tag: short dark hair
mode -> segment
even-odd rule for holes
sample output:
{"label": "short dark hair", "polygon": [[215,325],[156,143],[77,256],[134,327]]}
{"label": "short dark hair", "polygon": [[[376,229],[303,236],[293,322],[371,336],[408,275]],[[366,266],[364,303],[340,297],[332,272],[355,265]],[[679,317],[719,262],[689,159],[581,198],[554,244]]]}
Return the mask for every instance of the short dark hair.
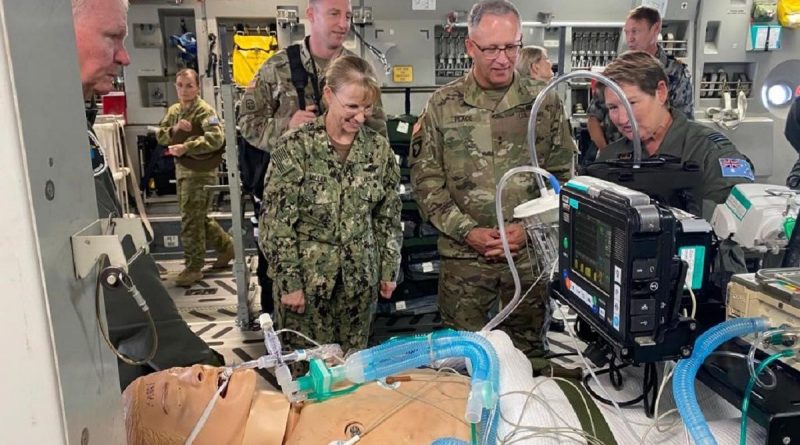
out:
{"label": "short dark hair", "polygon": [[[636,86],[648,95],[655,96],[658,85],[662,80],[668,88],[668,78],[663,68],[658,60],[648,53],[643,51],[627,51],[611,62],[605,69],[603,74],[611,80],[618,84],[627,84]],[[605,89],[605,85],[598,83],[598,88],[600,95],[604,94]]]}
{"label": "short dark hair", "polygon": [[638,6],[629,12],[627,19],[630,20],[643,20],[647,22],[650,27],[661,22],[661,17],[659,11],[651,7],[645,6]]}

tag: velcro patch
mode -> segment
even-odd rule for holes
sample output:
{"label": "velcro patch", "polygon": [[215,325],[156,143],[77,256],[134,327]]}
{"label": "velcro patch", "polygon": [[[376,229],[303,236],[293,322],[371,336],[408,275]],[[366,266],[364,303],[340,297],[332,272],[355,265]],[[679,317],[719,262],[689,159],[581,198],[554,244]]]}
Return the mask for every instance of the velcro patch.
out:
{"label": "velcro patch", "polygon": [[208,125],[220,125],[220,122],[217,116],[212,116],[207,119]]}
{"label": "velcro patch", "polygon": [[707,136],[708,139],[716,144],[731,144],[730,140],[724,135],[719,132],[715,132],[710,134]]}
{"label": "velcro patch", "polygon": [[750,164],[747,160],[734,158],[720,158],[719,161],[722,177],[738,177],[747,178],[754,181],[754,176]]}

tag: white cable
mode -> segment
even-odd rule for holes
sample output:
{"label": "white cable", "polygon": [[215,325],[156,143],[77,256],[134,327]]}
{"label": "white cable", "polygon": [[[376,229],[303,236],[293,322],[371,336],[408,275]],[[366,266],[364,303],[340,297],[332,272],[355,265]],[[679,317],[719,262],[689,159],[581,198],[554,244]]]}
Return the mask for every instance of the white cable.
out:
{"label": "white cable", "polygon": [[[302,333],[291,329],[281,329],[275,332],[278,336],[283,333],[291,333],[296,335],[302,338],[318,347],[322,347],[321,344]],[[332,356],[342,364],[344,365],[345,361],[343,358],[336,355]]]}
{"label": "white cable", "polygon": [[696,297],[690,285],[688,288],[692,303],[692,308],[689,316],[693,319],[695,318],[697,307],[697,302]]}
{"label": "white cable", "polygon": [[[565,323],[565,326],[572,340],[578,355],[603,394],[612,404],[620,418],[623,420],[625,426],[633,439],[640,437],[636,433],[626,416],[623,413],[617,402],[615,401],[601,382],[583,354],[582,353],[575,334],[570,323]],[[559,305],[558,309],[563,319],[565,317],[561,308]]]}
{"label": "white cable", "polygon": [[227,370],[220,375],[224,379],[223,383],[211,398],[201,416],[198,420],[190,435],[186,440],[184,445],[191,445],[197,437],[207,421],[215,404],[220,397],[222,392],[224,391],[228,384],[230,376],[228,375]]}

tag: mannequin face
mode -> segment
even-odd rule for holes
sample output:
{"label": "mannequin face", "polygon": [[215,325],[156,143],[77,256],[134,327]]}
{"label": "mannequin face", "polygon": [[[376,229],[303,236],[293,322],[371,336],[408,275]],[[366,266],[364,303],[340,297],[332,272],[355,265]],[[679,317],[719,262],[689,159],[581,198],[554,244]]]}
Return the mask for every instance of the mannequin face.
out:
{"label": "mannequin face", "polygon": [[[219,389],[221,368],[208,367],[196,365],[189,368],[174,368],[139,378],[128,387],[123,394],[129,445],[151,445],[182,444],[191,432],[212,396]],[[194,444],[241,444],[255,388],[256,376],[252,370],[241,370],[233,374],[226,390],[217,401],[213,410]]]}

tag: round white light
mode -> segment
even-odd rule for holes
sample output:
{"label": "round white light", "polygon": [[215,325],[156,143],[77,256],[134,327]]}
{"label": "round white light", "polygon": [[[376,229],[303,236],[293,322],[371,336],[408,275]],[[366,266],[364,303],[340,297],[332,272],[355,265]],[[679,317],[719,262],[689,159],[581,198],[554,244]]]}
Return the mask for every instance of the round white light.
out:
{"label": "round white light", "polygon": [[792,89],[787,85],[783,83],[779,83],[768,87],[767,94],[767,98],[770,105],[777,106],[782,106],[788,103],[792,99],[793,95]]}

